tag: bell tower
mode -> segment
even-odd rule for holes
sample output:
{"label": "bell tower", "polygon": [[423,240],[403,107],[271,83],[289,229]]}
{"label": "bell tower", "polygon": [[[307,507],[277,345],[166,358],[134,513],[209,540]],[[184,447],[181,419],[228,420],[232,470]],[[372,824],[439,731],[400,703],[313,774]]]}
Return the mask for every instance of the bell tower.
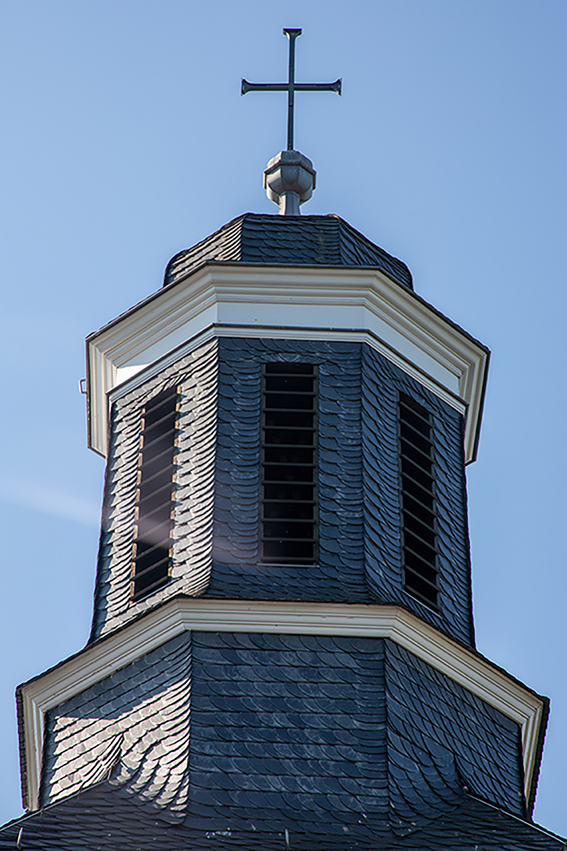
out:
{"label": "bell tower", "polygon": [[293,148],[293,95],[317,86],[340,93],[340,84],[295,84],[293,54],[299,30],[285,30],[291,47],[288,84],[243,84],[242,92],[269,88],[288,92],[288,149],[270,161],[264,175],[268,196],[278,204],[279,215],[243,214],[168,263],[162,288],[87,339],[89,445],[106,458],[104,503],[91,638],[84,650],[18,688],[24,801],[31,815],[0,832],[0,847],[79,847],[309,849],[476,848],[559,849],[563,844],[530,823],[549,702],[477,653],[474,638],[464,465],[475,460],[489,356],[488,349],[415,293],[409,269],[336,215],[298,215],[316,183],[312,162]]}

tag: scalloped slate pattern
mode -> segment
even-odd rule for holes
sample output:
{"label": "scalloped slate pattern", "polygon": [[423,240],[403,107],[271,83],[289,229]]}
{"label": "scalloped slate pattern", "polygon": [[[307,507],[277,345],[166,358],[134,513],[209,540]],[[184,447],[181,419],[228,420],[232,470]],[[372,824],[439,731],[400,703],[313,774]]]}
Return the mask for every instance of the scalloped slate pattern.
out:
{"label": "scalloped slate pattern", "polygon": [[[286,848],[285,830],[292,850],[384,848],[515,849],[556,848],[555,840],[522,822],[519,732],[514,723],[391,641],[348,637],[194,632],[181,635],[49,713],[42,817],[18,820],[23,848],[118,847],[121,836],[134,848],[203,848]],[[108,783],[96,775],[101,754],[114,750],[118,739],[118,754]],[[103,781],[94,789],[49,808],[49,800],[77,792],[98,779]],[[0,850],[17,838],[9,825],[0,835]],[[468,795],[465,790],[494,802],[492,807]],[[512,820],[498,806],[516,815]]]}
{"label": "scalloped slate pattern", "polygon": [[450,801],[463,783],[476,795],[504,808],[520,817],[525,817],[520,729],[516,723],[394,642],[386,640],[385,684],[388,713],[388,748],[392,805],[400,815],[404,810],[411,821],[416,812],[423,816],[435,817],[439,816],[439,803],[445,801],[445,793],[439,790],[439,801],[427,793],[427,786],[440,790],[445,786]]}
{"label": "scalloped slate pattern", "polygon": [[47,713],[42,780],[42,805],[47,805],[111,776],[111,784],[125,788],[129,794],[168,812],[170,818],[181,817],[185,810],[188,789],[189,725],[191,679],[191,634],[184,633]]}
{"label": "scalloped slate pattern", "polygon": [[358,832],[368,815],[382,819],[388,816],[388,798],[385,741],[385,707],[383,683],[383,644],[372,640],[310,636],[194,633],[194,675],[188,823],[204,830],[224,830],[227,824],[237,830],[279,831],[292,822],[300,832],[344,833],[343,825]]}
{"label": "scalloped slate pattern", "polygon": [[[276,599],[363,603],[393,603],[404,606],[463,642],[473,644],[469,560],[461,416],[367,345],[340,342],[223,338],[205,345],[118,401],[113,410],[113,436],[108,462],[93,634],[93,640],[173,595],[181,593],[233,599]],[[319,365],[319,565],[310,567],[265,566],[258,563],[259,505],[260,374],[262,362],[308,361]],[[181,384],[181,402],[172,581],[164,588],[132,606],[129,602],[140,414],[140,408],[147,396],[175,383]],[[400,390],[410,394],[433,412],[441,576],[440,585],[440,614],[405,593],[402,586],[397,420],[397,397]]]}
{"label": "scalloped slate pattern", "polygon": [[[219,382],[218,435],[213,570],[206,596],[254,599],[287,599],[307,601],[389,603],[402,605],[466,644],[474,643],[472,615],[462,428],[462,416],[366,344],[350,343],[226,338],[219,340]],[[262,362],[295,360],[319,364],[319,473],[320,561],[312,568],[258,565],[259,501],[260,378]],[[433,412],[441,578],[439,614],[404,592],[402,584],[401,539],[397,421],[397,401],[400,390],[414,397]]]}
{"label": "scalloped slate pattern", "polygon": [[460,801],[465,783],[471,791],[519,816],[524,816],[519,726],[389,640],[343,637],[195,632],[193,641],[194,665],[188,824],[206,830],[224,830],[227,823],[235,830],[283,831],[290,820],[300,832],[345,833],[344,829],[360,838],[370,837],[377,826],[390,819],[394,830],[406,832],[416,820],[433,820]]}
{"label": "scalloped slate pattern", "polygon": [[198,244],[175,255],[165,270],[164,287],[188,276],[207,262],[222,262],[269,265],[293,265],[353,266],[377,268],[397,283],[409,289],[413,289],[411,274],[404,263],[388,254],[336,215],[291,217],[247,213],[233,220]]}

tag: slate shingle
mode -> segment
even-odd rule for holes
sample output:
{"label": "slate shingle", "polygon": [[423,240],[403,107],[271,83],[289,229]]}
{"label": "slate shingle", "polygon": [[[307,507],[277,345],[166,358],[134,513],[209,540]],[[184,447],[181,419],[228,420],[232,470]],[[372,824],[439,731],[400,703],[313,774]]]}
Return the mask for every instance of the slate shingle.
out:
{"label": "slate shingle", "polygon": [[[139,851],[287,851],[285,832],[275,822],[267,829],[251,823],[247,830],[234,827],[228,813],[214,826],[196,813],[191,823],[172,823],[150,807],[133,801],[131,797],[102,782],[97,786],[44,809],[40,812],[15,820],[0,829],[0,851],[14,851],[17,847],[29,851],[77,851],[82,848],[103,851],[130,849]],[[358,823],[346,824],[341,811],[331,812],[324,808],[319,809],[320,819],[309,824],[288,823],[289,851],[447,851],[565,851],[565,840],[462,792],[453,802],[448,802],[430,819],[415,819],[410,823],[399,820],[374,824],[370,831],[364,824],[369,819],[365,812]],[[258,800],[266,801],[261,793]]]}
{"label": "slate shingle", "polygon": [[388,254],[336,215],[290,217],[247,213],[233,220],[198,244],[175,255],[166,268],[164,285],[173,284],[195,271],[207,262],[222,262],[265,265],[350,266],[377,268],[397,283],[409,289],[413,289],[411,274],[404,263]]}

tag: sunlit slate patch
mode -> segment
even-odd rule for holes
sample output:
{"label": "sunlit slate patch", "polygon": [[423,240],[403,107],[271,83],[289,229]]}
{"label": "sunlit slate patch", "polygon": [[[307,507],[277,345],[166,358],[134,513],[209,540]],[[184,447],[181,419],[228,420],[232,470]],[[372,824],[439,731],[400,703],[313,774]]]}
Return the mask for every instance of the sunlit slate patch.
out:
{"label": "sunlit slate patch", "polygon": [[[217,345],[214,341],[199,348],[118,400],[112,408],[113,437],[110,445],[103,508],[104,520],[99,551],[95,608],[91,638],[94,639],[119,626],[161,600],[181,592],[196,596],[206,587],[212,563],[212,537],[216,430],[217,422]],[[140,434],[143,422],[142,415],[147,401],[164,392],[168,394],[175,389],[178,399],[176,417],[175,489],[172,493],[172,510],[175,520],[171,530],[172,554],[166,585],[132,602],[132,565],[139,482]]]}
{"label": "sunlit slate patch", "polygon": [[159,808],[168,810],[172,816],[184,812],[188,786],[189,725],[191,682],[191,648],[190,633],[185,633],[100,682],[49,712],[46,724],[45,762],[42,786],[42,804],[47,805],[96,783],[109,778],[113,785],[124,787],[132,795]]}

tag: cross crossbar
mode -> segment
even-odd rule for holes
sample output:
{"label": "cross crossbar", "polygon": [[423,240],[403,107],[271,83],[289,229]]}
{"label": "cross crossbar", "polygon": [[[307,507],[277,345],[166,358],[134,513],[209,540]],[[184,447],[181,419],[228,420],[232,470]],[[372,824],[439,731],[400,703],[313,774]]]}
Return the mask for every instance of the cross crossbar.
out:
{"label": "cross crossbar", "polygon": [[244,79],[241,80],[241,95],[251,91],[259,91],[282,92],[287,91],[288,97],[287,144],[287,150],[294,150],[294,96],[296,91],[331,91],[341,95],[342,82],[340,78],[331,83],[295,83],[295,40],[302,34],[302,29],[292,28],[283,28],[283,34],[289,38],[289,56],[288,83],[251,83]]}

